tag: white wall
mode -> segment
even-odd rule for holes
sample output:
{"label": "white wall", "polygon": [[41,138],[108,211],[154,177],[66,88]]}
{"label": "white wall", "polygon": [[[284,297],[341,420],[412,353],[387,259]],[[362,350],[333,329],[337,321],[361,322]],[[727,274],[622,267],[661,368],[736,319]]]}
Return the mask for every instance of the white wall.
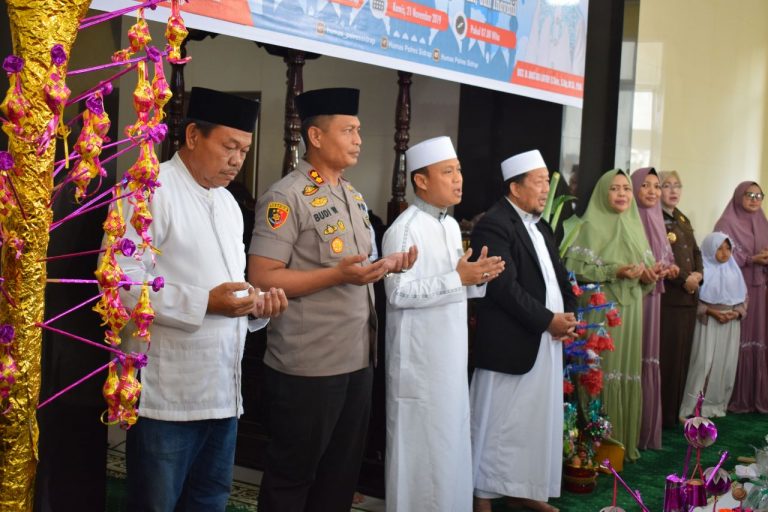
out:
{"label": "white wall", "polygon": [[[261,91],[262,104],[260,118],[258,192],[262,193],[280,177],[284,151],[283,126],[286,83],[286,66],[281,58],[270,55],[251,41],[220,35],[213,39],[188,43],[187,50],[192,59],[185,68],[185,87],[200,86],[227,91]],[[369,208],[386,220],[386,205],[391,196],[391,181],[394,158],[395,109],[398,90],[397,71],[324,56],[304,64],[304,90],[326,87],[355,87],[361,90],[360,118],[362,126],[363,148],[359,164],[348,171],[349,178],[366,199]],[[458,128],[459,84],[415,75],[410,89],[412,105],[410,138],[411,144],[430,137],[447,134],[456,143]],[[133,118],[130,95],[136,82],[133,76],[121,82],[121,127]],[[155,42],[162,41],[164,25],[149,21]],[[134,22],[134,18],[123,17],[123,32]],[[130,164],[129,157],[121,161],[121,169]],[[169,81],[171,71],[166,70]]]}
{"label": "white wall", "polygon": [[[632,149],[647,150],[647,158],[638,164],[649,164],[661,169],[677,169],[685,185],[680,209],[690,216],[699,240],[710,232],[737,184],[745,180],[757,180],[768,192],[768,154],[765,149],[768,130],[768,2],[764,0],[642,0],[640,7],[639,43],[637,61],[637,90],[653,93],[653,104],[646,113],[651,125],[651,130],[635,130]],[[641,120],[636,109],[635,124]]]}

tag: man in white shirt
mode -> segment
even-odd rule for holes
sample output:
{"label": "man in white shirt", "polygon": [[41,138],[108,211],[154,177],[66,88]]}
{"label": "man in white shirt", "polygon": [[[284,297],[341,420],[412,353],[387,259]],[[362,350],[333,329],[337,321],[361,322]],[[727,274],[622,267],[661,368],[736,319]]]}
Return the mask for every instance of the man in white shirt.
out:
{"label": "man in white shirt", "polygon": [[472,487],[469,402],[467,375],[468,342],[467,323],[467,299],[485,295],[485,283],[500,275],[505,265],[499,256],[488,257],[486,247],[479,250],[479,260],[469,262],[471,250],[464,254],[459,224],[446,210],[460,202],[463,181],[459,162],[449,137],[439,137],[416,144],[406,152],[406,164],[416,195],[415,202],[395,220],[384,236],[383,253],[402,252],[413,246],[419,247],[419,258],[410,270],[404,273],[391,274],[385,281],[387,300],[386,358],[387,449],[386,460],[386,507],[389,512],[468,512],[472,506]]}
{"label": "man in white shirt", "polygon": [[[224,511],[231,486],[238,418],[243,412],[241,392],[241,367],[246,331],[263,328],[269,317],[278,315],[288,306],[283,290],[271,289],[262,294],[244,281],[246,255],[243,242],[243,220],[237,203],[225,187],[237,176],[250,146],[259,106],[253,101],[209,89],[193,88],[190,99],[184,145],[171,159],[160,166],[161,187],[157,188],[150,206],[153,221],[148,230],[159,253],[153,258],[148,248],[140,259],[121,257],[120,263],[127,276],[136,281],[150,281],[162,275],[166,286],[151,297],[155,316],[147,365],[141,372],[142,390],[138,422],[128,431],[126,448],[128,511]],[[121,293],[124,303],[131,308],[136,303],[140,290],[136,287]],[[147,350],[138,339],[127,340],[127,350]],[[132,208],[127,208],[126,219],[131,217]]]}

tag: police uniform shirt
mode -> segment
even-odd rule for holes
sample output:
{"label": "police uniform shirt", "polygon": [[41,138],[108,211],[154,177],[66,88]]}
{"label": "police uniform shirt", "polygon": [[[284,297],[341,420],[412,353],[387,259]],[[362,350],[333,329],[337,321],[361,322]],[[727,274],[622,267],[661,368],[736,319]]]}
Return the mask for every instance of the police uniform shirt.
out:
{"label": "police uniform shirt", "polygon": [[[311,165],[302,160],[298,168],[273,185],[257,202],[255,225],[249,253],[283,262],[291,270],[309,270],[336,266],[342,258],[359,254],[369,255],[372,249],[367,208],[362,196],[343,177],[335,187],[324,181]],[[327,376],[356,371],[369,365],[375,334],[376,319],[373,307],[373,287],[343,284],[289,300],[289,306],[283,314],[271,321],[264,363],[278,371],[297,376]],[[370,264],[367,258],[361,265]]]}

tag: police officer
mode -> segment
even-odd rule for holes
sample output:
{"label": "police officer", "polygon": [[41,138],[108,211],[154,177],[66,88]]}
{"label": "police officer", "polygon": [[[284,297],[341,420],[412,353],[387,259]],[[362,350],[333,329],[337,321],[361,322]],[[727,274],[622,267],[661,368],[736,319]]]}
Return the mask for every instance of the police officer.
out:
{"label": "police officer", "polygon": [[415,246],[405,253],[395,253],[372,263],[369,258],[372,251],[370,224],[364,199],[344,176],[346,169],[357,163],[361,148],[360,123],[357,117],[359,90],[338,88],[309,91],[296,98],[307,152],[297,169],[273,185],[258,201],[249,261],[249,280],[254,286],[283,288],[292,305],[281,318],[272,321],[265,357],[265,389],[270,437],[259,501],[260,512],[349,512],[362,459],[370,409],[372,378],[372,361],[375,356],[376,324],[372,284],[390,272],[401,272],[411,267],[417,257]]}

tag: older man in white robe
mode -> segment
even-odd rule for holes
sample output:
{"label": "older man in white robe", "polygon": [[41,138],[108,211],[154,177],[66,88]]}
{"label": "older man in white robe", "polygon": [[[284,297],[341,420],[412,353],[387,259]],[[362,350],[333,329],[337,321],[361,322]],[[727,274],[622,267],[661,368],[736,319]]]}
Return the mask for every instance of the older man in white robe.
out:
{"label": "older man in white robe", "polygon": [[383,241],[383,253],[406,251],[412,245],[419,247],[419,258],[409,271],[388,276],[385,282],[387,299],[386,352],[387,411],[386,506],[388,512],[466,512],[472,507],[472,484],[467,371],[467,298],[483,296],[487,282],[498,276],[505,267],[500,257],[487,257],[487,250],[483,248],[477,261],[469,262],[471,250],[464,254],[459,225],[447,212],[448,208],[460,202],[463,180],[459,162],[449,137],[438,137],[415,145],[406,152],[406,164],[416,195],[415,203],[401,214],[387,231]]}
{"label": "older man in white robe", "polygon": [[506,264],[504,275],[489,285],[486,296],[478,303],[478,325],[475,349],[475,369],[470,394],[472,417],[472,444],[476,512],[491,512],[490,499],[505,496],[520,506],[541,512],[557,512],[556,508],[546,503],[549,498],[559,496],[563,439],[562,338],[571,335],[577,323],[574,316],[575,299],[564,267],[559,259],[552,232],[548,225],[540,219],[549,193],[549,174],[543,159],[537,149],[510,158],[502,162],[505,195],[479,221],[472,233],[472,247],[485,247],[502,257]]}

